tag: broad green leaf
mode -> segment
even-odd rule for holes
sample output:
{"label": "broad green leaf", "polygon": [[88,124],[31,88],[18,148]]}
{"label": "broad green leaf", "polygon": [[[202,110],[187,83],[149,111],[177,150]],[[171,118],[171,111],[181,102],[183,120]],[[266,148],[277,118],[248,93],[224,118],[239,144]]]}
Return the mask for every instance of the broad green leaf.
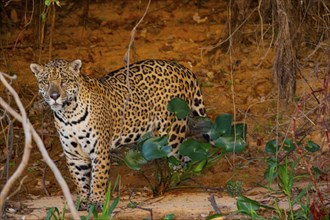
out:
{"label": "broad green leaf", "polygon": [[139,150],[141,151],[142,147],[144,142],[149,139],[154,137],[154,136],[153,132],[148,132],[146,133],[139,138],[137,142]]}
{"label": "broad green leaf", "polygon": [[274,140],[268,141],[266,144],[265,150],[266,152],[271,154],[275,154],[277,153],[279,149],[279,145],[277,143],[275,139]]}
{"label": "broad green leaf", "polygon": [[145,159],[149,161],[151,160],[163,158],[167,157],[170,152],[171,152],[172,148],[169,146],[167,146],[167,136],[163,136],[161,137],[157,137],[151,138],[145,141],[143,144],[141,151],[142,155]]}
{"label": "broad green leaf", "polygon": [[223,114],[216,117],[214,125],[210,133],[212,141],[213,140],[215,140],[222,136],[231,134],[232,124],[232,114]]}
{"label": "broad green leaf", "polygon": [[244,196],[239,196],[236,201],[237,208],[239,212],[247,215],[251,216],[251,217],[256,215],[256,209],[257,211],[260,207],[260,206],[259,202],[256,201],[248,198]]}
{"label": "broad green leaf", "polygon": [[183,119],[187,117],[190,111],[190,109],[187,103],[187,102],[182,99],[178,97],[172,99],[171,100],[168,104],[167,109],[168,111],[175,114],[178,119]]}
{"label": "broad green leaf", "polygon": [[196,164],[192,170],[194,173],[199,173],[206,167],[207,163],[207,161],[209,160],[205,159],[201,161]]}
{"label": "broad green leaf", "polygon": [[294,146],[293,142],[291,138],[286,138],[284,141],[283,149],[286,151],[290,152],[291,151],[295,149],[295,144]]}
{"label": "broad green leaf", "polygon": [[140,170],[140,166],[146,164],[147,162],[140,152],[135,150],[129,150],[124,158],[124,162],[125,162],[127,166],[134,170]]}
{"label": "broad green leaf", "polygon": [[195,161],[199,161],[203,160],[207,158],[209,149],[210,149],[211,145],[207,143],[203,143],[193,139],[187,139],[183,141],[179,147],[179,154],[183,156],[188,156],[193,162]]}
{"label": "broad green leaf", "polygon": [[305,149],[310,152],[315,152],[319,150],[320,148],[320,146],[314,142],[312,141],[308,141],[307,146],[306,145]]}
{"label": "broad green leaf", "polygon": [[256,201],[251,199],[244,196],[239,196],[236,201],[237,208],[239,213],[245,214],[249,216],[253,219],[265,219],[256,213],[257,210],[261,207],[274,210],[274,208],[267,206],[263,205]]}
{"label": "broad green leaf", "polygon": [[[245,140],[246,135],[247,131],[247,124],[243,123],[237,123],[239,124],[232,125],[231,133],[233,136],[237,136],[241,137]],[[236,135],[235,133],[236,131]]]}
{"label": "broad green leaf", "polygon": [[177,157],[171,156],[168,158],[168,161],[171,165],[178,166],[181,164],[181,161],[176,158]]}
{"label": "broad green leaf", "polygon": [[245,150],[246,144],[246,143],[242,137],[238,136],[236,138],[232,136],[227,136],[225,137],[220,137],[214,141],[215,146],[221,148],[223,148],[225,152],[241,152]]}

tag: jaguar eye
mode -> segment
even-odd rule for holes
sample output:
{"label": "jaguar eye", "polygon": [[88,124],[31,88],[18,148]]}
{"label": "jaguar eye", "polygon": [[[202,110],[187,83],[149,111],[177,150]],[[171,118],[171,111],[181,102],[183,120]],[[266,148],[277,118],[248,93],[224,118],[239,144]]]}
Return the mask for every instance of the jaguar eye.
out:
{"label": "jaguar eye", "polygon": [[68,84],[68,80],[64,80],[66,81],[61,81],[61,86],[66,86]]}

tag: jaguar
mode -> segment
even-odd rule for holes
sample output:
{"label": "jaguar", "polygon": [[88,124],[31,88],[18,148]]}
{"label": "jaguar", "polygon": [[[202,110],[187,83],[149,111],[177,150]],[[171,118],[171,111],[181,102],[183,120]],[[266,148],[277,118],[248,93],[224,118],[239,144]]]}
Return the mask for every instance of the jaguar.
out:
{"label": "jaguar", "polygon": [[168,144],[172,147],[174,155],[178,150],[178,146],[184,139],[188,131],[187,119],[177,119],[174,114],[167,111],[167,105],[172,98],[179,97],[187,102],[193,115],[202,116],[206,114],[200,87],[198,81],[192,71],[174,61],[156,60],[144,60],[119,69],[99,78],[94,78],[82,73],[82,61],[78,59],[71,61],[60,59],[55,59],[43,65],[33,63],[29,66],[36,78],[39,90],[44,100],[50,107],[54,116],[55,124],[66,159],[69,170],[80,198],[93,203],[103,203],[110,171],[110,151],[124,145],[133,144],[148,131],[160,136],[168,135]]}

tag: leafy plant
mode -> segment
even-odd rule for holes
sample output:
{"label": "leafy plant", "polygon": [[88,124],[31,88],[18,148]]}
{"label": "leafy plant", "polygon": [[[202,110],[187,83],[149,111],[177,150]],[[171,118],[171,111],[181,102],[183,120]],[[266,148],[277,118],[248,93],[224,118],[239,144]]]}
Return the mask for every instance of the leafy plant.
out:
{"label": "leafy plant", "polygon": [[241,181],[236,181],[236,182],[229,180],[226,184],[226,188],[229,195],[233,197],[239,196],[243,193],[243,189],[242,185],[243,185]]}
{"label": "leafy plant", "polygon": [[[295,143],[290,137],[284,140],[282,145],[279,145],[276,140],[271,140],[266,143],[265,151],[270,156],[266,159],[267,163],[267,168],[263,176],[268,180],[268,185],[266,188],[272,191],[276,191],[285,195],[290,209],[286,210],[279,208],[277,199],[275,200],[274,207],[262,206],[256,201],[243,197],[239,197],[237,200],[237,204],[238,212],[242,214],[247,215],[253,219],[264,219],[256,213],[260,207],[275,210],[277,215],[271,219],[281,219],[286,218],[294,220],[295,219],[309,219],[312,215],[311,211],[313,206],[310,202],[308,194],[311,188],[311,185],[303,188],[299,194],[295,195],[292,193],[295,181],[297,177],[294,171],[296,166],[300,161],[295,159],[294,160],[290,159],[290,154],[298,148],[307,150],[305,152],[313,153],[320,149],[319,145],[309,140],[303,149],[304,144],[303,142]],[[276,180],[278,186],[278,190],[271,188],[271,183],[275,181]],[[300,208],[293,209],[294,204],[295,206]],[[318,175],[317,170],[314,175]],[[304,158],[306,154],[302,154]]]}
{"label": "leafy plant", "polygon": [[[179,183],[190,178],[194,174],[202,172],[207,167],[212,165],[216,161],[222,158],[226,153],[233,152],[242,152],[246,146],[245,138],[246,128],[246,124],[237,124],[233,125],[232,114],[224,114],[217,117],[213,123],[209,118],[200,117],[190,118],[188,119],[198,125],[198,131],[202,132],[210,137],[210,143],[200,141],[190,138],[185,139],[180,145],[178,149],[178,156],[171,155],[172,148],[168,144],[167,136],[155,137],[152,133],[148,133],[141,137],[138,143],[137,150],[129,150],[124,158],[124,162],[132,169],[141,172],[141,167],[148,162],[154,162],[156,169],[156,180],[157,184],[153,185],[151,181],[147,178],[150,186],[155,195],[161,194],[168,189],[175,187]],[[176,115],[178,119],[188,118],[190,111],[188,104],[180,98],[176,97],[171,100],[168,105],[168,111]],[[184,163],[177,158],[183,158]]]}
{"label": "leafy plant", "polygon": [[[81,220],[87,220],[91,219],[98,220],[111,219],[111,215],[118,204],[121,196],[117,196],[111,204],[110,200],[111,202],[111,196],[117,187],[120,177],[121,176],[117,176],[115,183],[111,191],[111,183],[109,183],[105,198],[101,211],[101,215],[99,215],[97,207],[94,203],[89,207],[87,216],[80,216]],[[53,207],[49,209],[48,209],[45,220],[62,220],[66,219],[65,216],[66,211],[66,207],[64,204],[63,210],[61,213],[57,207]],[[76,208],[79,208],[80,204],[80,200],[78,199],[76,203]]]}
{"label": "leafy plant", "polygon": [[55,207],[49,208],[46,214],[45,220],[64,220],[65,218],[66,209],[66,205],[65,203],[63,207],[62,214],[57,207]]}
{"label": "leafy plant", "polygon": [[253,219],[266,219],[257,214],[257,210],[261,208],[260,207],[268,208],[269,209],[274,209],[271,207],[263,205],[256,201],[244,196],[239,196],[236,201],[237,208],[239,213],[246,215],[252,218]]}

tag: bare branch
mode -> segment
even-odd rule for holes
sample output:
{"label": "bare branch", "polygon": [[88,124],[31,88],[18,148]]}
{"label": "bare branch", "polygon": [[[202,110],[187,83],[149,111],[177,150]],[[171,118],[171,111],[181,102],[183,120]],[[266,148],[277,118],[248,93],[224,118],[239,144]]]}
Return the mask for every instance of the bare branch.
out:
{"label": "bare branch", "polygon": [[10,106],[0,97],[0,105],[9,113],[15,118],[23,124],[24,131],[25,137],[25,146],[22,161],[17,169],[7,182],[3,188],[0,194],[0,214],[2,213],[4,204],[7,196],[11,187],[15,181],[19,178],[26,167],[28,162],[32,146],[32,136],[39,149],[45,161],[50,168],[54,174],[57,181],[61,187],[69,208],[71,212],[74,219],[80,219],[79,214],[76,209],[68,186],[65,181],[60,172],[54,163],[49,156],[47,151],[40,137],[35,130],[28,120],[27,115],[18,95],[16,92],[6,80],[7,75],[0,72],[0,79],[1,81],[13,96],[20,111],[21,115],[18,113]]}

